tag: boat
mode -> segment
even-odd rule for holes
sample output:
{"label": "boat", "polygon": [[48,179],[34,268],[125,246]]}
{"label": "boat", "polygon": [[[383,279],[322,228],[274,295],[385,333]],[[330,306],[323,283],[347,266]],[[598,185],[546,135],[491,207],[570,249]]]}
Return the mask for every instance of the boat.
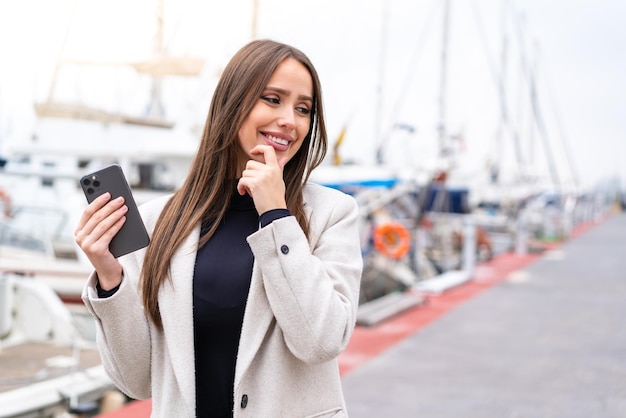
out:
{"label": "boat", "polygon": [[[4,269],[8,266],[3,260],[0,276],[0,365],[0,416],[10,418],[45,417],[59,417],[63,412],[82,413],[99,411],[100,402],[115,392],[115,388],[103,369],[95,343],[95,324],[85,308],[70,310],[50,287],[37,278],[10,273]],[[53,272],[64,275],[69,272]]]}
{"label": "boat", "polygon": [[[564,240],[575,225],[588,220],[589,203],[576,183],[576,171],[569,160],[565,167],[558,167],[554,154],[555,145],[546,128],[536,86],[538,63],[530,63],[525,49],[527,41],[520,27],[518,11],[506,1],[502,3],[501,63],[497,65],[485,40],[478,5],[467,6],[475,16],[484,51],[491,65],[494,93],[499,104],[494,120],[497,126],[494,147],[483,158],[487,163],[484,169],[466,167],[468,141],[463,128],[449,120],[449,72],[462,69],[451,66],[450,29],[453,1],[434,2],[434,11],[440,13],[441,44],[438,52],[440,79],[435,122],[429,121],[435,132],[418,133],[417,119],[408,118],[401,109],[408,96],[412,77],[416,74],[417,58],[410,61],[403,87],[396,98],[389,121],[383,123],[382,97],[376,104],[375,155],[362,160],[376,161],[374,165],[342,158],[339,147],[349,139],[350,124],[346,122],[333,147],[332,163],[316,168],[310,179],[354,195],[359,204],[364,267],[359,312],[367,312],[368,317],[360,320],[361,324],[373,325],[419,302],[413,297],[417,293],[441,293],[472,279],[475,266],[505,252],[544,251],[554,240]],[[520,77],[518,89],[527,97],[522,106],[530,109],[512,109],[509,89],[511,82],[506,80],[508,60],[514,60],[526,70]],[[530,114],[531,132],[523,132],[518,120],[513,120],[511,114],[524,110]],[[391,14],[386,10],[382,15],[383,41],[380,63],[384,62],[386,34]],[[383,75],[388,78],[381,66],[377,92],[389,94]],[[418,154],[407,145],[419,133],[423,146]],[[527,145],[535,135],[541,142],[541,148]],[[417,45],[422,45],[430,26],[426,25]],[[513,32],[516,44],[509,42]],[[517,57],[509,52],[516,47]]]}
{"label": "boat", "polygon": [[[203,76],[203,61],[190,56],[175,56],[166,53],[163,43],[163,0],[157,3],[158,24],[153,54],[135,61],[110,63],[88,61],[62,56],[58,62],[45,100],[34,103],[35,121],[28,135],[20,136],[18,131],[4,138],[0,180],[2,211],[0,218],[0,385],[0,417],[25,417],[91,416],[120,406],[128,400],[114,386],[103,370],[95,342],[95,322],[80,299],[85,280],[93,269],[74,241],[73,231],[87,202],[79,186],[79,178],[110,163],[119,163],[123,168],[138,204],[169,192],[182,182],[197,147],[197,127],[192,119],[175,122],[167,118],[161,95],[168,79],[197,80]],[[148,102],[140,112],[101,107],[88,100],[89,89],[80,92],[79,97],[69,100],[59,89],[74,71],[83,71],[89,88],[88,78],[91,70],[101,77],[103,69],[129,77],[139,86],[148,86]],[[71,21],[67,32],[73,30]]]}
{"label": "boat", "polygon": [[[0,250],[5,271],[38,278],[52,286],[66,303],[80,304],[80,292],[85,276],[78,278],[72,271],[89,271],[89,262],[75,244],[73,232],[87,203],[78,183],[82,176],[115,162],[122,167],[138,204],[168,193],[182,183],[198,144],[198,122],[192,118],[170,118],[163,96],[172,82],[176,87],[209,82],[214,75],[205,73],[205,60],[183,53],[170,53],[164,41],[167,24],[164,0],[155,1],[156,20],[154,41],[151,52],[138,58],[104,62],[70,54],[67,40],[78,38],[84,26],[77,24],[86,10],[82,1],[76,1],[74,13],[67,26],[60,56],[56,63],[45,97],[34,102],[35,119],[31,130],[25,134],[17,131],[3,139],[3,156],[0,166],[0,189],[5,200],[3,206],[5,215],[0,224]],[[115,81],[107,92],[93,88],[103,76]],[[47,271],[69,271],[67,278],[36,271],[32,266],[44,266]],[[124,94],[124,100],[111,107],[110,94]],[[75,85],[75,89],[67,89],[68,82]],[[128,93],[129,86],[138,86],[132,89],[135,94]]]}

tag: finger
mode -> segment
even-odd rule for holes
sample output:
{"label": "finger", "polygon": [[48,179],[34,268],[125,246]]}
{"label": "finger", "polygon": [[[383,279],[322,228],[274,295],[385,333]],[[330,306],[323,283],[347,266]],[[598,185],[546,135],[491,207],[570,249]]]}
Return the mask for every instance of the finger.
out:
{"label": "finger", "polygon": [[92,201],[83,212],[80,219],[75,231],[75,234],[85,226],[95,213],[105,206],[107,202],[111,199],[110,193],[106,192]]}
{"label": "finger", "polygon": [[266,145],[257,145],[249,152],[252,154],[263,155],[266,166],[267,165],[280,167],[279,162],[278,164],[276,153],[273,147]]}
{"label": "finger", "polygon": [[244,172],[243,170],[242,175],[248,174],[249,176],[252,172],[256,171],[261,170],[268,167],[268,164],[254,160],[248,160],[245,167]]}
{"label": "finger", "polygon": [[128,211],[128,207],[125,205],[118,207],[114,204],[109,204],[96,213],[93,217],[91,217],[82,229],[77,230],[76,235],[76,240],[81,247],[97,240],[101,239],[103,235],[106,235],[108,230],[112,228],[120,219],[124,217]]}
{"label": "finger", "polygon": [[100,224],[101,230],[98,238],[95,242],[100,243],[103,251],[108,251],[109,245],[114,236],[120,231],[126,221],[126,216],[122,216],[110,225]]}
{"label": "finger", "polygon": [[101,222],[120,209],[124,206],[124,198],[120,196],[118,198],[108,201],[104,206],[100,206],[100,202],[92,207],[88,206],[83,215],[85,218],[85,223],[81,228],[89,233]]}
{"label": "finger", "polygon": [[282,158],[278,159],[278,164],[281,170],[284,170],[285,165],[288,163],[289,159],[290,158],[286,156],[284,157],[280,157]]}
{"label": "finger", "polygon": [[77,243],[84,251],[94,243],[101,239],[104,236],[110,236],[109,241],[117,231],[117,230],[110,234],[106,234],[120,219],[124,217],[128,210],[127,206],[123,204],[123,198],[117,198],[98,210],[97,212],[87,219],[86,223],[75,231],[75,239]]}
{"label": "finger", "polygon": [[123,226],[126,221],[126,217],[122,216],[121,218],[115,218],[114,222],[108,222],[111,219],[107,217],[107,221],[99,224],[92,234],[80,238],[84,239],[79,244],[88,257],[97,256],[99,257],[108,255],[110,242]]}
{"label": "finger", "polygon": [[237,189],[238,193],[242,196],[246,194],[247,193],[251,195],[249,190],[245,183],[244,177],[240,178],[237,185]]}
{"label": "finger", "polygon": [[[97,223],[93,231],[93,235],[98,238],[107,237],[111,238],[118,232],[120,228],[116,227],[121,221],[125,222],[125,216],[128,211],[128,207],[124,205],[109,213],[107,216]],[[109,231],[114,230],[113,233]]]}

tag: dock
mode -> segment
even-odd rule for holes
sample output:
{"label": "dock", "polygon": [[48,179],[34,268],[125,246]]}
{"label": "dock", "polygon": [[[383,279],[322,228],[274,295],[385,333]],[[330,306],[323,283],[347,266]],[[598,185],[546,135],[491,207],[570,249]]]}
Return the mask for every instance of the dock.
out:
{"label": "dock", "polygon": [[626,213],[618,213],[580,231],[571,239],[540,254],[523,256],[505,255],[479,267],[473,281],[431,300],[427,305],[404,313],[373,329],[357,328],[348,350],[342,355],[343,383],[350,418],[407,417],[441,418],[564,417],[626,417]]}
{"label": "dock", "polygon": [[58,416],[65,407],[75,402],[94,402],[114,388],[100,364],[100,357],[95,347],[85,347],[75,348],[45,343],[30,342],[4,348],[0,352],[0,413],[0,417],[27,417]]}

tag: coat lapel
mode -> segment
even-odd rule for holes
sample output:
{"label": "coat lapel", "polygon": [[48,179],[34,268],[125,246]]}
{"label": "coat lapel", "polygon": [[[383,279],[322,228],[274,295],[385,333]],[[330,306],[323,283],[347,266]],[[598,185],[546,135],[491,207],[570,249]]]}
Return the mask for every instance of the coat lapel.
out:
{"label": "coat lapel", "polygon": [[184,401],[189,409],[189,416],[195,416],[195,371],[194,348],[193,313],[193,277],[197,247],[201,226],[197,226],[177,251],[172,259],[171,266],[172,283],[168,281],[160,288],[159,301],[163,324],[165,342],[171,361],[173,370]]}
{"label": "coat lapel", "polygon": [[253,272],[244,317],[237,359],[235,381],[235,388],[237,388],[260,347],[274,318],[274,317],[265,293],[261,271],[259,267],[255,261],[253,268]]}

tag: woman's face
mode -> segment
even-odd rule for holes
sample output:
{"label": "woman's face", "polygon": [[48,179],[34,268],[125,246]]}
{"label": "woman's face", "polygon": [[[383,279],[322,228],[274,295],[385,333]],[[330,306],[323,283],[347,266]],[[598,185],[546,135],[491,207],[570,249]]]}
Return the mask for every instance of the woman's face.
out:
{"label": "woman's face", "polygon": [[278,65],[265,88],[239,130],[239,144],[243,152],[239,161],[239,169],[243,170],[248,160],[252,159],[265,163],[263,154],[251,154],[250,150],[258,145],[269,145],[273,147],[280,162],[281,158],[285,164],[297,153],[310,129],[310,115],[313,104],[313,91],[312,78],[305,66],[293,58],[287,58]]}

